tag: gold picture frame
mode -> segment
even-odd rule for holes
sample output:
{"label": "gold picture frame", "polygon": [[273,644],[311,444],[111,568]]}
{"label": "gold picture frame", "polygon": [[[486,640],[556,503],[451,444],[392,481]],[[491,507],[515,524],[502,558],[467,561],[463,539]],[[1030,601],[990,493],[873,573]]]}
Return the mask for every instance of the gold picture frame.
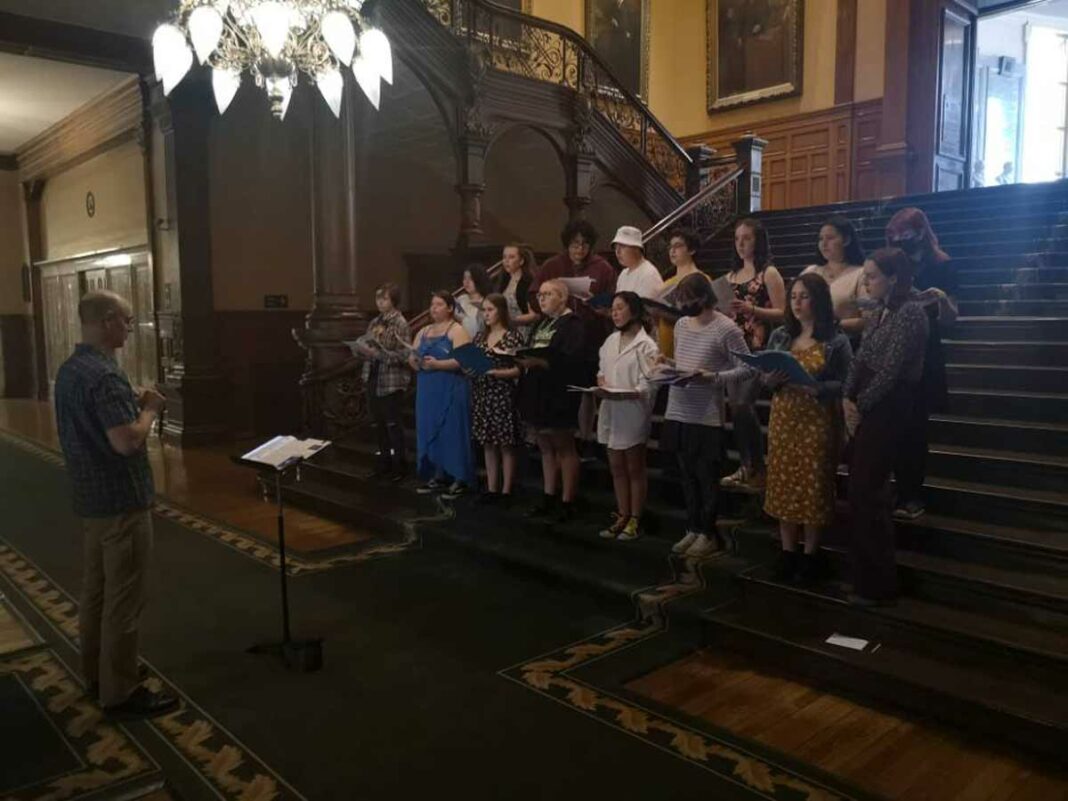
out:
{"label": "gold picture frame", "polygon": [[648,101],[650,33],[650,0],[585,0],[585,36],[619,82],[642,100]]}
{"label": "gold picture frame", "polygon": [[804,0],[707,0],[707,88],[709,113],[800,95],[802,91],[804,44]]}

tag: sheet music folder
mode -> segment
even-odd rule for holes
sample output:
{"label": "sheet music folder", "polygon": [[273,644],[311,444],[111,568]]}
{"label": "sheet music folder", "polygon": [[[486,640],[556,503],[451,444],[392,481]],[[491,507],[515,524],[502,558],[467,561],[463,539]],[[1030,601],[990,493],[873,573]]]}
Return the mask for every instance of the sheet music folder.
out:
{"label": "sheet music folder", "polygon": [[237,458],[241,462],[282,471],[293,465],[310,457],[330,445],[329,441],[314,439],[302,440],[292,436],[281,435],[273,438]]}

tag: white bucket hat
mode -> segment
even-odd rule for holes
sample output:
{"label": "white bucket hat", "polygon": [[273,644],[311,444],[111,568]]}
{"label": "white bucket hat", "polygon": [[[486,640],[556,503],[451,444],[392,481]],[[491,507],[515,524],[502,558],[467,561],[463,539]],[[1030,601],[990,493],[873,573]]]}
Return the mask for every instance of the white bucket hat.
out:
{"label": "white bucket hat", "polygon": [[633,226],[621,226],[617,231],[612,243],[636,247],[644,249],[641,229]]}

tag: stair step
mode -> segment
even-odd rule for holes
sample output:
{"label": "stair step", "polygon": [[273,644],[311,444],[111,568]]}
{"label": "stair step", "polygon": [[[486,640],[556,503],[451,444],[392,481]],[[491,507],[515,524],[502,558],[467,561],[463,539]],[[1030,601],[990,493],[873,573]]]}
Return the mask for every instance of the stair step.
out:
{"label": "stair step", "polygon": [[[768,609],[744,600],[705,614],[708,646],[733,649],[789,667],[791,674],[801,673],[818,684],[834,686],[904,708],[924,717],[934,717],[1020,745],[1059,760],[1068,746],[1068,699],[1064,692],[1063,674],[1057,671],[1023,670],[1013,659],[993,654],[985,647],[947,642],[934,634],[910,628],[903,637],[901,627],[873,615],[861,617],[822,608],[819,602],[795,602]],[[880,647],[859,652],[827,644],[825,640],[833,632],[859,637]]]}
{"label": "stair step", "polygon": [[955,364],[993,366],[1001,365],[1022,367],[1027,366],[1045,366],[1068,365],[1068,341],[1029,341],[1023,340],[993,341],[944,339],[942,344],[947,362]]}
{"label": "stair step", "polygon": [[[986,265],[975,266],[971,263],[962,264],[955,262],[957,270],[958,280],[962,285],[983,286],[994,284],[1014,284],[1019,285],[1037,283],[1068,283],[1068,267],[1009,266],[1005,267],[995,267]],[[1060,263],[1068,263],[1068,254],[1066,254]]]}
{"label": "stair step", "polygon": [[1010,300],[1068,300],[1068,283],[1017,283],[982,284],[961,284],[954,296],[961,301]]}
{"label": "stair step", "polygon": [[968,316],[1046,316],[1061,317],[1068,316],[1068,300],[986,300],[984,301],[959,301],[958,306],[961,315]]}
{"label": "stair step", "polygon": [[997,390],[1045,393],[1068,393],[1068,367],[1053,367],[1028,365],[1022,366],[999,364],[990,365],[982,364],[947,364],[947,374],[949,385],[955,389]]}
{"label": "stair step", "polygon": [[739,575],[748,599],[755,594],[777,604],[799,602],[820,604],[824,610],[839,613],[846,619],[863,621],[870,615],[900,624],[908,629],[916,629],[953,641],[990,648],[993,653],[1021,659],[1045,669],[1068,669],[1068,633],[1048,627],[1010,622],[966,610],[903,595],[892,605],[865,609],[848,606],[844,587],[834,583],[815,588],[795,583],[776,582],[769,567],[757,566],[744,571]]}
{"label": "stair step", "polygon": [[957,415],[941,414],[932,416],[929,431],[931,444],[1010,450],[1046,455],[1059,455],[1068,454],[1068,423],[1039,423],[1016,420],[987,419]]}
{"label": "stair step", "polygon": [[933,475],[1000,485],[1054,491],[1068,488],[1068,458],[1058,456],[987,448],[937,444],[929,447],[928,472]]}
{"label": "stair step", "polygon": [[1047,341],[1068,341],[1068,317],[1048,316],[986,316],[959,317],[952,329],[952,340],[957,341],[965,340],[998,341],[1015,341],[1024,340]]}
{"label": "stair step", "polygon": [[1032,423],[1046,423],[1059,424],[1068,419],[1068,394],[987,389],[961,389],[951,388],[949,392],[949,408],[954,415],[988,419],[1016,420]]}
{"label": "stair step", "polygon": [[1068,523],[1068,494],[1061,492],[1011,487],[939,477],[929,477],[925,485],[927,507],[934,513],[966,519],[984,521],[999,525],[1016,525],[1045,530],[1064,530]]}

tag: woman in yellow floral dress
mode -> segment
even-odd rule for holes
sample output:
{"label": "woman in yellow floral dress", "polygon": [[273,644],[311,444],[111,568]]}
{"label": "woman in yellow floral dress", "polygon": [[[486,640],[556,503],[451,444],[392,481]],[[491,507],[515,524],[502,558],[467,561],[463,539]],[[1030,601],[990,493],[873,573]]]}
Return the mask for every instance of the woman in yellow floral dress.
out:
{"label": "woman in yellow floral dress", "polygon": [[[836,330],[829,286],[821,276],[811,273],[800,276],[791,286],[784,324],[771,335],[767,349],[791,352],[816,382],[812,385],[792,384],[785,373],[768,373],[763,382],[773,390],[769,435],[765,512],[779,520],[783,554],[775,571],[778,580],[791,580],[799,574],[803,580],[817,580],[824,571],[819,549],[819,531],[833,520],[835,505],[835,477],[841,440],[839,410],[842,383],[848,374],[852,353],[848,338]],[[797,550],[803,532],[804,552]]]}

